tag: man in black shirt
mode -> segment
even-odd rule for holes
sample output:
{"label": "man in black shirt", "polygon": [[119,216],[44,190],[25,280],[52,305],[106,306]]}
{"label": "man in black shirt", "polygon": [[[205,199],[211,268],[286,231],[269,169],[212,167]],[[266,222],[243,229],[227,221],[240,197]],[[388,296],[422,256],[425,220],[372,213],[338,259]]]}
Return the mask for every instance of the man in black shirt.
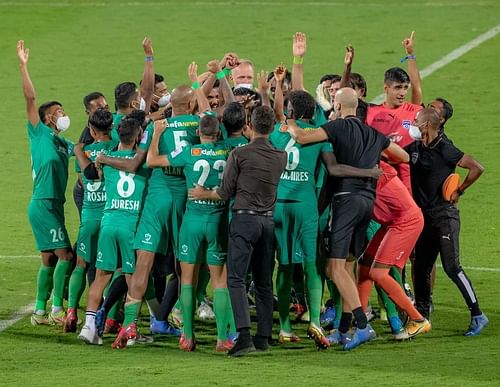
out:
{"label": "man in black shirt", "polygon": [[[440,131],[441,123],[439,114],[432,108],[427,108],[418,113],[415,123],[421,133],[422,140],[414,142],[405,147],[410,155],[411,181],[414,199],[423,211],[425,224],[415,249],[415,286],[416,306],[419,312],[429,319],[430,311],[430,274],[439,252],[444,270],[448,276],[458,287],[471,312],[471,322],[465,336],[473,336],[478,335],[488,323],[487,317],[482,313],[471,282],[464,272],[459,259],[459,236],[460,222],[459,211],[455,204],[466,189],[478,179],[484,170],[483,166],[470,156],[463,153]],[[443,184],[447,177],[455,171],[456,166],[470,170],[465,179],[451,196],[451,201],[446,201],[443,197]]]}
{"label": "man in black shirt", "polygon": [[[231,152],[225,168],[221,187],[214,191],[206,190],[199,186],[189,191],[189,200],[228,200],[234,195],[233,215],[230,226],[227,266],[228,274],[228,286],[237,329],[239,336],[235,345],[228,353],[231,356],[240,356],[256,350],[267,350],[268,341],[272,334],[273,295],[272,290],[272,267],[274,256],[274,212],[278,182],[287,162],[286,152],[275,149],[267,139],[274,126],[275,118],[273,111],[269,107],[261,106],[253,111],[249,128],[252,133],[250,143],[244,147],[237,148]],[[246,287],[246,278],[249,267],[251,267],[255,286],[257,318],[257,332],[253,342],[250,335],[251,325]]]}
{"label": "man in black shirt", "polygon": [[[338,178],[333,180],[332,222],[330,240],[330,258],[327,264],[326,273],[335,283],[344,300],[342,316],[339,329],[345,350],[350,350],[375,337],[375,333],[368,323],[360,302],[356,284],[353,277],[354,259],[360,256],[364,248],[366,231],[371,217],[375,194],[376,180],[361,178]],[[355,90],[348,88],[338,90],[334,100],[334,110],[339,118],[324,125],[321,130],[302,130],[292,120],[288,121],[289,130],[297,143],[304,144],[328,140],[332,143],[337,162],[360,168],[373,168],[379,162],[382,150],[394,162],[408,162],[408,155],[400,147],[355,117],[358,100]],[[347,336],[353,313],[356,321],[356,331],[352,337]]]}

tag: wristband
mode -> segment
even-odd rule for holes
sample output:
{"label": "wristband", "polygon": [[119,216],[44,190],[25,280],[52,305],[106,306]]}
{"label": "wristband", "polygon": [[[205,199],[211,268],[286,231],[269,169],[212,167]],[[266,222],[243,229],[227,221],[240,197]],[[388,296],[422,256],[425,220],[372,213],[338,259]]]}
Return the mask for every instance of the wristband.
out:
{"label": "wristband", "polygon": [[195,90],[200,89],[200,87],[201,87],[199,82],[197,81],[192,84],[192,89]]}
{"label": "wristband", "polygon": [[154,56],[150,55],[152,56],[146,56],[145,58],[145,62],[152,62],[154,60]]}
{"label": "wristband", "polygon": [[221,70],[217,72],[215,76],[217,80],[218,79],[219,80],[226,77],[226,72],[223,70]]}
{"label": "wristband", "polygon": [[416,56],[414,55],[408,55],[400,59],[400,63],[402,63],[406,61],[411,59],[415,60],[416,58]]}
{"label": "wristband", "polygon": [[293,60],[293,64],[303,64],[303,57],[294,56]]}

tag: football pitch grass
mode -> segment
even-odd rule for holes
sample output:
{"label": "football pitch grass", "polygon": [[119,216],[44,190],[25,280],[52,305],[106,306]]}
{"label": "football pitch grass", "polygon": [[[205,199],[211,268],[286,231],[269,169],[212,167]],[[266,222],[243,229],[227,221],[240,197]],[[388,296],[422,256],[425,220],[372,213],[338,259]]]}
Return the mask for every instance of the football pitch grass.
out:
{"label": "football pitch grass", "polygon": [[[383,70],[400,64],[402,39],[415,29],[417,59],[420,70],[500,23],[500,3],[494,0],[480,1],[442,0],[437,2],[364,0],[359,2],[217,1],[71,1],[0,1],[1,114],[3,118],[0,147],[5,161],[0,171],[2,221],[0,225],[0,321],[6,320],[34,299],[36,274],[39,264],[31,232],[26,215],[32,187],[25,111],[15,47],[21,37],[31,49],[29,67],[39,103],[52,99],[61,100],[72,121],[67,137],[76,141],[86,121],[81,98],[95,89],[103,92],[112,106],[114,85],[125,80],[140,81],[143,67],[142,38],[147,35],[153,38],[156,71],[165,75],[170,89],[187,81],[187,65],[195,59],[202,70],[206,62],[230,50],[253,60],[257,69],[272,70],[280,61],[291,67],[291,35],[299,30],[308,34],[308,52],[304,62],[306,87],[312,92],[323,73],[341,73],[344,46],[351,42],[357,50],[353,70],[362,73],[368,81],[369,100],[382,92]],[[333,348],[319,353],[305,336],[306,324],[295,325],[303,340],[300,344],[272,347],[269,352],[232,360],[215,352],[215,323],[196,322],[198,346],[194,353],[179,352],[175,338],[159,337],[152,345],[138,346],[122,351],[111,351],[112,337],[105,338],[103,348],[87,346],[78,341],[75,334],[63,334],[54,327],[32,327],[26,317],[0,333],[0,385],[104,385],[324,385],[336,383],[372,385],[499,385],[500,317],[497,292],[499,272],[500,264],[499,157],[500,134],[498,99],[500,36],[496,35],[423,80],[424,101],[440,96],[451,100],[456,111],[446,130],[457,146],[482,162],[487,170],[478,182],[466,192],[460,203],[462,221],[461,252],[463,266],[476,268],[467,272],[476,289],[482,307],[490,319],[490,325],[479,337],[463,338],[470,316],[459,292],[439,267],[434,299],[433,328],[429,334],[404,343],[393,343],[386,323],[374,322],[378,339],[348,354]],[[76,177],[72,173],[68,182],[66,213],[68,230],[73,241],[77,235],[78,217],[70,193]],[[147,333],[147,318],[144,314],[143,331]]]}

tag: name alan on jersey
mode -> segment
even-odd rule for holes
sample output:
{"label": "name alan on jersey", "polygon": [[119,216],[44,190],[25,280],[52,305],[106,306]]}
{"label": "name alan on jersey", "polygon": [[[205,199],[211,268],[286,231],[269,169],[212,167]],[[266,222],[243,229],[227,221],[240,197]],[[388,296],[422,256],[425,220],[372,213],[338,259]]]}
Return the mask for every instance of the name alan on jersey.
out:
{"label": "name alan on jersey", "polygon": [[297,182],[305,182],[309,181],[309,172],[305,171],[286,171],[286,170],[281,174],[280,179],[285,180]]}
{"label": "name alan on jersey", "polygon": [[140,201],[138,200],[113,199],[112,199],[111,202],[111,209],[131,210],[138,211],[140,210]]}

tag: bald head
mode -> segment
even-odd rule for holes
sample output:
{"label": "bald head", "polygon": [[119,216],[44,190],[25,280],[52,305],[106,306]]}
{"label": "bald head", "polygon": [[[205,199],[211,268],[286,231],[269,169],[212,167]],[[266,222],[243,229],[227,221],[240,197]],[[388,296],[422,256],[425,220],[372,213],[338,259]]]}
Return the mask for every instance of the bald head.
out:
{"label": "bald head", "polygon": [[173,90],[171,95],[171,99],[170,101],[171,103],[174,108],[177,106],[184,105],[188,104],[191,100],[193,96],[193,91],[191,87],[187,85],[180,85]]}
{"label": "bald head", "polygon": [[435,130],[439,129],[441,123],[439,114],[435,109],[431,108],[425,108],[419,112],[418,113],[416,117],[416,125],[420,127],[421,126],[426,123],[429,123],[430,127]]}
{"label": "bald head", "polygon": [[355,90],[351,88],[346,87],[340,89],[336,92],[334,100],[335,104],[340,105],[340,110],[356,110],[358,103],[358,96]]}

